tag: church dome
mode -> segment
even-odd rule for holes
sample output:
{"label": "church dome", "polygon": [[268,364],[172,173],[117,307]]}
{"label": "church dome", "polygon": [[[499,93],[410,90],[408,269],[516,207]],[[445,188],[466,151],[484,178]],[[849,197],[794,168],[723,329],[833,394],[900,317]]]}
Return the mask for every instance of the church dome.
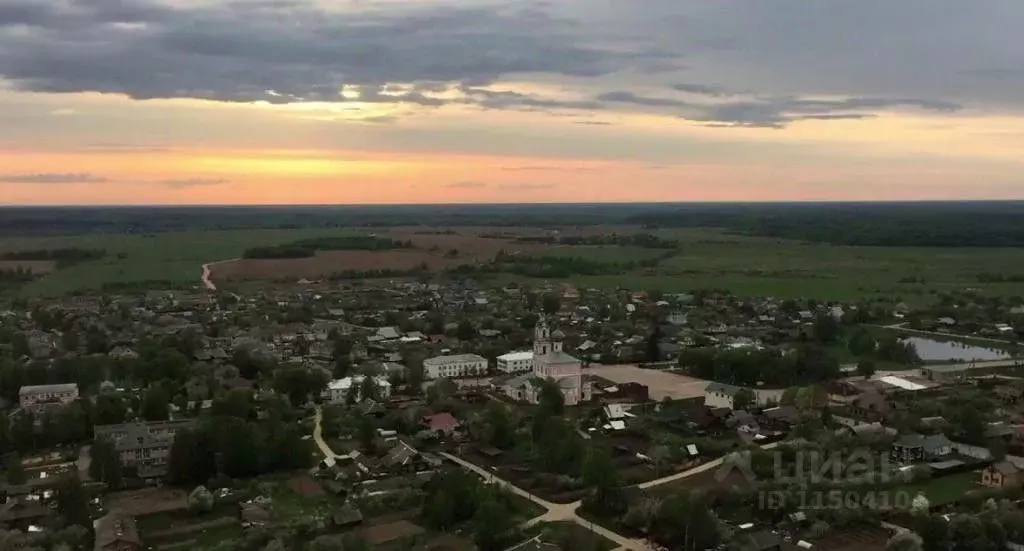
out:
{"label": "church dome", "polygon": [[566,338],[566,336],[564,332],[559,329],[553,332],[551,336],[554,339],[562,339]]}

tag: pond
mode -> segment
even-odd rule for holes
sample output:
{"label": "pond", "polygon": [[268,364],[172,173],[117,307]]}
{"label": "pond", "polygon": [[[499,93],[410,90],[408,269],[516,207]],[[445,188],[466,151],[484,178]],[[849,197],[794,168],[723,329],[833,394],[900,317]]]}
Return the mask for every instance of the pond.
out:
{"label": "pond", "polygon": [[1012,356],[1003,350],[973,345],[955,341],[941,341],[929,338],[915,337],[907,337],[902,342],[913,344],[921,361],[961,361],[965,362],[976,361],[986,361],[1008,359]]}

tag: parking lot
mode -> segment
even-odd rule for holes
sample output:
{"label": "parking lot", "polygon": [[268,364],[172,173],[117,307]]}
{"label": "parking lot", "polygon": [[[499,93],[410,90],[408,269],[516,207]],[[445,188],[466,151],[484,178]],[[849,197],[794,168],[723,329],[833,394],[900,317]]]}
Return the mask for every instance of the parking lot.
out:
{"label": "parking lot", "polygon": [[599,376],[617,383],[635,382],[647,386],[650,398],[654,400],[661,400],[666,397],[674,399],[690,398],[703,396],[709,381],[660,370],[644,369],[634,365],[619,365],[617,366],[594,366],[587,369],[583,373]]}

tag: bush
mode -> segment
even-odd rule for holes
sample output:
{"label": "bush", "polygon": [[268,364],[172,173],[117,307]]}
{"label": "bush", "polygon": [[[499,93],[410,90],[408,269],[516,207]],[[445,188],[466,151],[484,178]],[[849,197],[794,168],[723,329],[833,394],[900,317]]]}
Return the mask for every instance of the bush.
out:
{"label": "bush", "polygon": [[188,507],[189,511],[195,514],[202,514],[210,512],[213,508],[214,502],[214,498],[211,492],[205,486],[199,485],[188,495]]}

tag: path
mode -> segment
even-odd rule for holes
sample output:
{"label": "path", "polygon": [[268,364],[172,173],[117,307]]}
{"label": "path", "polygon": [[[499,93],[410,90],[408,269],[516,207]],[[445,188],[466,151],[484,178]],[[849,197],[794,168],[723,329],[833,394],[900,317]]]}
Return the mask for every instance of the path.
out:
{"label": "path", "polygon": [[214,291],[218,289],[211,279],[212,273],[211,267],[220,264],[240,260],[236,258],[232,259],[223,260],[207,263],[202,265],[202,271],[201,280],[204,286],[207,290]]}
{"label": "path", "polygon": [[[946,363],[939,363],[925,364],[925,366],[909,366],[907,370],[887,371],[876,371],[874,377],[889,375],[899,376],[908,374],[914,371],[918,371],[929,365],[957,367],[968,369],[976,369],[1000,367],[1014,367],[1024,362],[1024,360],[1019,359],[992,360],[957,363],[952,364]],[[841,371],[847,373],[856,372],[856,364],[846,364],[841,367]]]}
{"label": "path", "polygon": [[328,446],[322,435],[322,429],[321,425],[322,421],[322,408],[318,405],[315,410],[313,434],[312,435],[314,441],[321,452],[326,458],[331,458],[336,459],[342,457],[349,457],[337,454]]}
{"label": "path", "polygon": [[496,484],[547,509],[547,512],[524,523],[522,527],[528,527],[543,522],[554,522],[569,521],[574,522],[614,542],[623,548],[634,551],[654,551],[653,547],[644,541],[627,538],[602,526],[593,523],[577,515],[576,510],[582,505],[581,501],[564,504],[553,503],[522,489],[476,465],[451,454],[442,452],[441,455],[481,476],[486,482]]}
{"label": "path", "polygon": [[868,326],[921,335],[937,337],[945,339],[966,339],[1004,344],[1014,344],[1011,340],[999,339],[990,337],[967,335],[963,335],[934,331],[915,329],[905,327],[906,323],[899,323],[901,324],[886,325],[864,324]]}
{"label": "path", "polygon": [[[574,522],[618,544],[621,549],[636,551],[653,551],[654,547],[645,541],[628,538],[579,516],[576,511],[582,504],[582,500],[566,504],[553,503],[514,485],[491,472],[463,459],[442,451],[442,456],[481,476],[486,482],[496,484],[547,509],[545,513],[524,523],[524,528],[540,523],[567,521]],[[639,489],[648,489],[696,475],[718,467],[723,463],[723,457],[689,470],[667,476],[638,485]],[[762,449],[771,449],[779,446],[781,441],[762,446]]]}

